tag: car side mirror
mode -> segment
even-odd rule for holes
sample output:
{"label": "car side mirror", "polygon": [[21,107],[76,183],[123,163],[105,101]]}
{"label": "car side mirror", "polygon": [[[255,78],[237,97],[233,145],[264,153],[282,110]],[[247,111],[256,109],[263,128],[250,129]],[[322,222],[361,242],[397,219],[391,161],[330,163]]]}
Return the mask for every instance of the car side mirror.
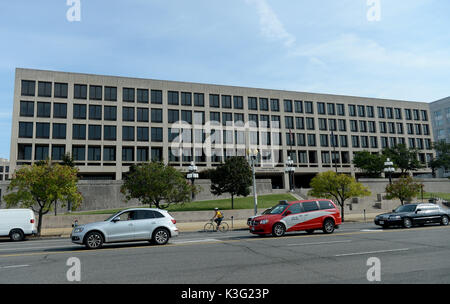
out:
{"label": "car side mirror", "polygon": [[292,211],[289,210],[285,212],[285,216],[287,216],[293,213],[292,212]]}
{"label": "car side mirror", "polygon": [[417,209],[415,213],[421,212],[423,210],[421,209]]}
{"label": "car side mirror", "polygon": [[111,221],[115,223],[116,222],[120,221],[120,217],[116,217]]}

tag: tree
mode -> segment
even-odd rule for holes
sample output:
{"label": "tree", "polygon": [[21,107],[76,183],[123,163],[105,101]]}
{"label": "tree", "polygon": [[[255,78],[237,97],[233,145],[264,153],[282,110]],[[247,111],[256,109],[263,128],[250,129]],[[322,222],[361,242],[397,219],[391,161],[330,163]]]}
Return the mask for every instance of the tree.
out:
{"label": "tree", "polygon": [[379,154],[373,154],[368,151],[362,151],[360,152],[356,152],[353,159],[353,163],[356,168],[360,169],[363,173],[369,177],[379,177],[383,173],[384,167],[384,163],[386,160],[386,156]]}
{"label": "tree", "polygon": [[[63,155],[62,160],[62,164],[68,166],[72,168],[75,168],[75,165],[74,160],[70,153],[67,153]],[[67,202],[67,207],[69,212],[71,209],[72,203],[69,199]],[[55,217],[57,214],[56,205],[55,208]]]}
{"label": "tree", "polygon": [[399,179],[394,182],[394,183],[387,185],[386,190],[386,198],[390,200],[398,198],[401,202],[402,206],[405,203],[403,202],[411,200],[419,194],[423,185],[419,183],[414,182],[413,178],[410,176],[404,176]]}
{"label": "tree", "polygon": [[8,208],[12,207],[31,208],[34,212],[38,214],[38,236],[41,232],[43,216],[53,209],[57,207],[57,202],[61,202],[62,206],[69,200],[72,202],[72,210],[76,210],[82,202],[82,197],[77,188],[77,169],[71,167],[58,164],[53,164],[48,160],[38,164],[28,165],[22,167],[14,173],[10,183],[8,187],[8,191],[15,191],[4,196]]}
{"label": "tree", "polygon": [[434,143],[433,142],[433,147],[436,152],[436,159],[435,157],[432,161],[431,159],[430,165],[433,171],[433,176],[435,175],[435,171],[441,168],[446,170],[450,170],[450,143],[446,143],[445,141],[439,141]]}
{"label": "tree", "polygon": [[189,184],[182,173],[170,166],[166,165],[161,162],[149,162],[132,165],[129,172],[124,179],[124,183],[121,188],[121,193],[125,195],[126,200],[137,199],[143,204],[147,204],[151,207],[153,204],[157,208],[166,208],[171,204],[190,202],[191,198],[192,192],[197,193],[197,188],[193,185]]}
{"label": "tree", "polygon": [[394,167],[401,170],[401,174],[404,175],[410,171],[415,171],[423,167],[419,160],[417,156],[418,154],[418,150],[413,148],[408,148],[403,144],[388,148],[385,148],[382,153],[386,157],[391,159],[394,164]]}
{"label": "tree", "polygon": [[248,196],[250,193],[250,187],[252,184],[252,171],[247,161],[244,157],[239,157],[235,156],[229,158],[222,164],[215,169],[209,171],[209,177],[211,181],[211,193],[218,196],[228,192],[231,196],[231,208],[234,209],[234,196]]}
{"label": "tree", "polygon": [[312,189],[307,194],[316,197],[322,197],[335,200],[341,208],[342,221],[344,221],[344,205],[346,200],[353,197],[370,196],[371,194],[368,188],[357,182],[352,176],[345,174],[338,174],[333,171],[329,171],[317,174],[311,181],[310,185]]}

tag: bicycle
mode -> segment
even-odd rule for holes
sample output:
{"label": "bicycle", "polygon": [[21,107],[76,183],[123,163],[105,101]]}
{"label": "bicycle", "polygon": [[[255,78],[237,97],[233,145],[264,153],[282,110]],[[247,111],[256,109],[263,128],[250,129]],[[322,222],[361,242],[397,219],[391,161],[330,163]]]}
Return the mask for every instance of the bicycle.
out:
{"label": "bicycle", "polygon": [[[217,227],[213,220],[210,220],[209,222],[204,225],[204,232],[212,232],[217,231]],[[218,231],[222,232],[224,233],[229,231],[229,226],[227,222],[223,221],[219,224]]]}

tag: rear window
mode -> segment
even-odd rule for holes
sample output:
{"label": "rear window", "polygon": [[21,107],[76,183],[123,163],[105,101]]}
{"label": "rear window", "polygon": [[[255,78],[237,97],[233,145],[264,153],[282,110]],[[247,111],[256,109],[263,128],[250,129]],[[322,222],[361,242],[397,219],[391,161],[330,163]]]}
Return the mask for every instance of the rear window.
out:
{"label": "rear window", "polygon": [[333,202],[327,201],[319,201],[319,206],[320,210],[330,209],[334,209],[336,207],[331,203]]}
{"label": "rear window", "polygon": [[312,201],[314,202],[306,202],[302,203],[304,210],[304,212],[314,211],[319,210],[318,206],[316,201]]}

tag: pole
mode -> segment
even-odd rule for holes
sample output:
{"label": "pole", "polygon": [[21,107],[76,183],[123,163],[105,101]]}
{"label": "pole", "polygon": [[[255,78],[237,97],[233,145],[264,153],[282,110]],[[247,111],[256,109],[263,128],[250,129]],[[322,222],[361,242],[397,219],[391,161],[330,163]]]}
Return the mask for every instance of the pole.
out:
{"label": "pole", "polygon": [[253,182],[253,186],[254,204],[254,215],[257,215],[257,198],[256,185],[255,168],[255,164],[254,164],[256,156],[251,155],[252,163],[252,170]]}

